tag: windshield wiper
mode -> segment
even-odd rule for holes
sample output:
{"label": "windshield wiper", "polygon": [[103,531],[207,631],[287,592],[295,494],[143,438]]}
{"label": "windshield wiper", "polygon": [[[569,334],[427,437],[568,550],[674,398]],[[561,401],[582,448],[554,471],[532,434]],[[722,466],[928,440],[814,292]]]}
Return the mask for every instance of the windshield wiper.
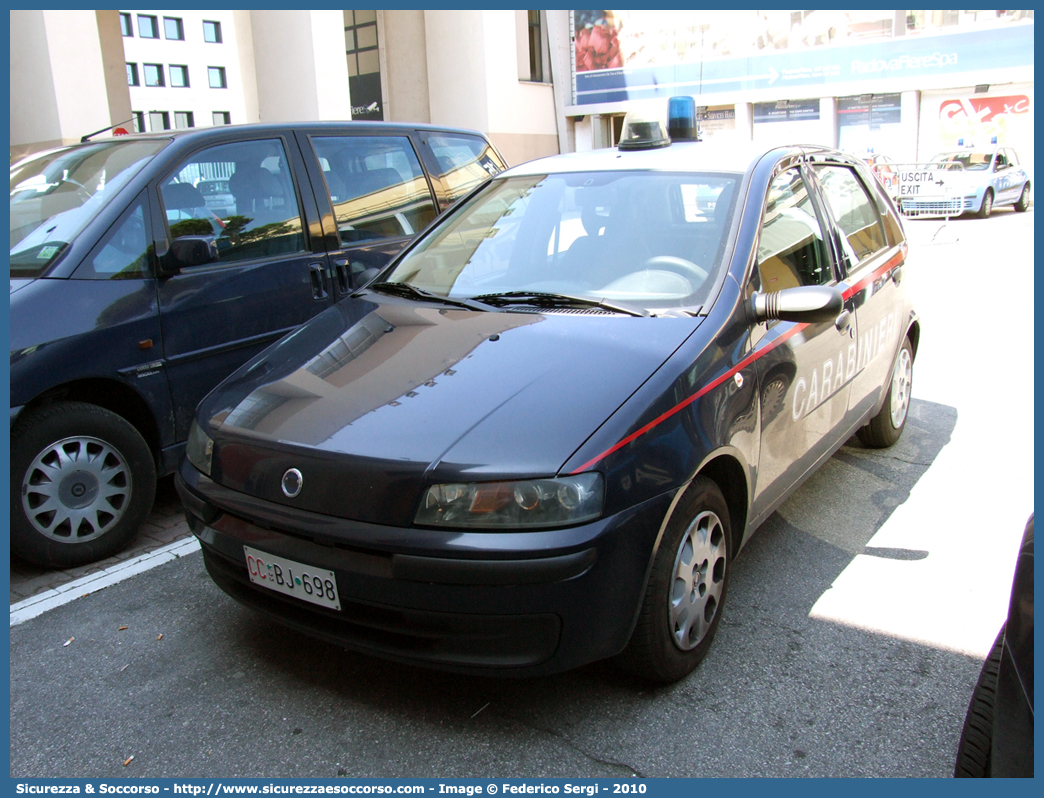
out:
{"label": "windshield wiper", "polygon": [[597,308],[640,317],[649,317],[649,312],[642,308],[623,303],[609,302],[603,299],[596,299],[553,293],[530,291],[512,291],[508,292],[486,294],[472,297],[476,301],[495,306],[516,305],[529,305],[548,308],[579,307]]}
{"label": "windshield wiper", "polygon": [[[421,289],[407,283],[391,282],[378,282],[366,285],[363,290],[373,290],[391,295],[405,298],[436,302],[466,309],[487,312],[493,310],[490,306],[471,299],[462,298],[458,299],[445,296]],[[352,296],[357,296],[362,292],[355,292]]]}

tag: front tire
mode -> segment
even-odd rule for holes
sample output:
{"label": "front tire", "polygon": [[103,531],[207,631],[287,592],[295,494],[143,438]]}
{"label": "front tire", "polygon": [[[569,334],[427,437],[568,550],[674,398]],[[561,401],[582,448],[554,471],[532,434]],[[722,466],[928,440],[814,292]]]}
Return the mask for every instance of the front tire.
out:
{"label": "front tire", "polygon": [[982,668],[967,711],[958,747],[954,773],[954,777],[982,778],[991,776],[991,752],[995,702],[1004,635],[1003,626]]}
{"label": "front tire", "polygon": [[983,201],[977,214],[979,218],[984,219],[988,218],[992,213],[994,198],[992,189],[987,189],[984,195]]}
{"label": "front tire", "polygon": [[129,544],[152,507],[156,488],[156,468],[150,449],[138,431],[122,417],[100,407],[82,402],[62,402],[38,408],[17,421],[11,432],[11,552],[35,564],[50,567],[71,567],[110,557]]}
{"label": "front tire", "polygon": [[618,665],[639,677],[663,684],[673,683],[690,673],[707,654],[720,621],[726,597],[732,556],[731,530],[727,505],[718,487],[706,477],[696,477],[687,489],[667,526],[655,557],[636,627],[626,648],[617,659]]}
{"label": "front tire", "polygon": [[895,444],[901,436],[907,419],[912,390],[913,372],[913,348],[908,336],[904,341],[894,364],[889,387],[883,406],[876,416],[866,425],[858,431],[859,440],[866,446],[872,448],[886,448]]}

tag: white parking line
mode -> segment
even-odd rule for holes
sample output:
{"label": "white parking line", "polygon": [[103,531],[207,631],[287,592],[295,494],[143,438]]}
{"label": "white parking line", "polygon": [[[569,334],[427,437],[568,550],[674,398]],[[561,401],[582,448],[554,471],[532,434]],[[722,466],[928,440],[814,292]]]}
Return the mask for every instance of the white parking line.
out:
{"label": "white parking line", "polygon": [[53,609],[127,579],[164,563],[199,551],[199,544],[195,536],[184,540],[180,540],[163,547],[36,595],[12,605],[10,609],[10,626],[13,627]]}

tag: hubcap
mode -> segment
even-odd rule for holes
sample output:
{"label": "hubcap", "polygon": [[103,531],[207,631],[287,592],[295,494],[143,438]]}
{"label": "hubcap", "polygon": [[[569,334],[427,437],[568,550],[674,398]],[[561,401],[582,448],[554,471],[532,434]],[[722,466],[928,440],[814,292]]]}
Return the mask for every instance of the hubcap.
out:
{"label": "hubcap", "polygon": [[22,506],[29,520],[37,531],[56,542],[77,543],[92,540],[104,534],[120,521],[129,505],[132,488],[131,473],[121,453],[105,441],[89,437],[70,437],[49,445],[33,460],[22,482]]}
{"label": "hubcap", "polygon": [[697,646],[706,635],[717,613],[721,601],[726,565],[726,542],[721,521],[713,511],[703,511],[693,521],[683,535],[675,558],[673,583],[670,591],[668,611],[674,643],[680,650],[687,651]]}
{"label": "hubcap", "polygon": [[904,346],[901,350],[893,371],[891,390],[891,400],[890,409],[891,421],[893,428],[898,429],[903,425],[909,406],[912,383],[912,360],[909,350]]}

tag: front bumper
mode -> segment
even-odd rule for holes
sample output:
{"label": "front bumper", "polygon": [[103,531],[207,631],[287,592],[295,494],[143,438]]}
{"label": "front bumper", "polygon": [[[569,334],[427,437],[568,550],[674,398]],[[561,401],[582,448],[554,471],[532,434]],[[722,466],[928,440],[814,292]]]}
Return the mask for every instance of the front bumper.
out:
{"label": "front bumper", "polygon": [[[218,586],[238,601],[292,628],[350,649],[395,660],[465,672],[498,675],[537,675],[565,670],[620,653],[628,641],[637,616],[656,539],[674,493],[670,492],[595,523],[565,529],[528,532],[467,532],[381,526],[293,510],[227,490],[185,463],[176,480],[191,530],[200,540],[206,568]],[[249,579],[243,545],[335,573],[341,610],[326,609],[256,586]]]}

